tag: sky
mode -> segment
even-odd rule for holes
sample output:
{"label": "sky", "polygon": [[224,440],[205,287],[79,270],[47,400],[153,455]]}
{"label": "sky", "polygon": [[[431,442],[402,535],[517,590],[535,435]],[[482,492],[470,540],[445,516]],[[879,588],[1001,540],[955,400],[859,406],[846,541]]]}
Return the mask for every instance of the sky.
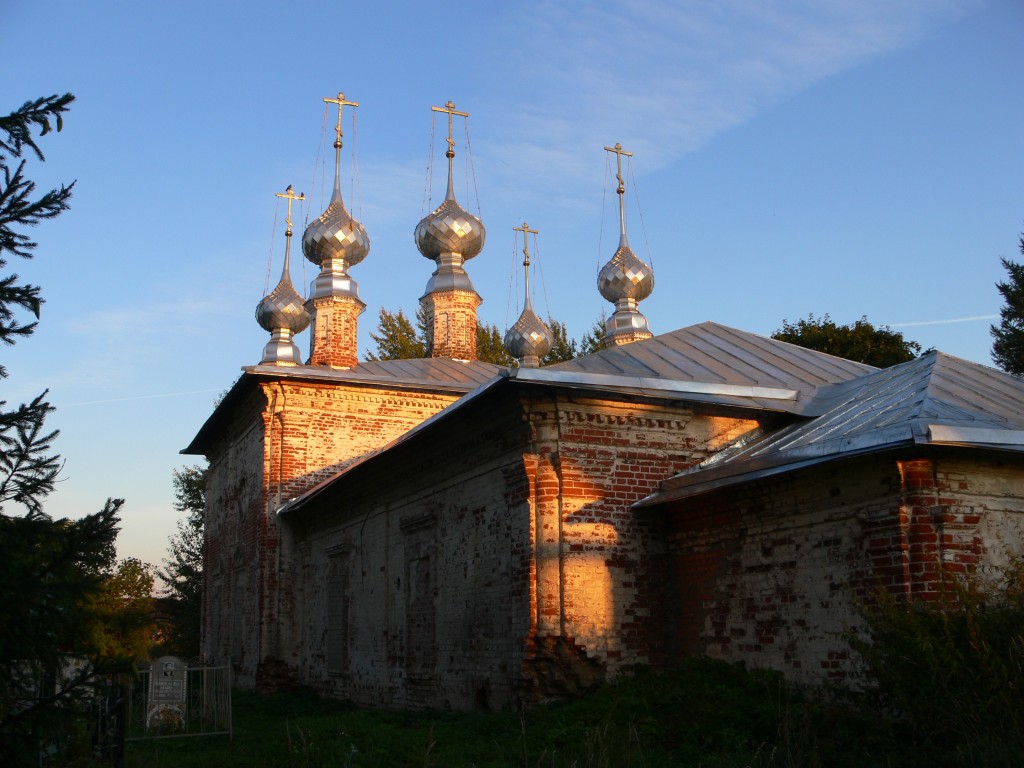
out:
{"label": "sky", "polygon": [[[444,123],[429,109],[451,100],[471,117],[456,129],[456,196],[487,225],[487,247],[466,267],[481,297],[480,319],[504,329],[516,321],[522,302],[521,255],[513,228],[527,221],[536,235],[533,309],[563,322],[577,339],[610,307],[596,292],[596,275],[618,244],[614,168],[603,148],[619,142],[634,155],[626,168],[629,244],[654,269],[656,289],[640,306],[655,334],[710,320],[765,335],[812,313],[846,324],[864,316],[922,345],[990,365],[990,326],[999,312],[1000,256],[1020,260],[1016,244],[1024,223],[1024,2],[1011,0],[722,0],[714,3],[577,0],[505,2],[194,2],[154,3],[0,0],[0,38],[8,65],[0,86],[0,111],[9,112],[31,98],[70,91],[77,97],[61,132],[43,138],[46,163],[29,161],[40,190],[75,180],[71,210],[33,230],[37,258],[8,266],[41,288],[46,301],[36,335],[4,351],[3,400],[16,404],[48,389],[65,469],[45,509],[55,518],[99,511],[107,497],[125,498],[118,553],[159,565],[175,530],[172,471],[201,458],[180,455],[244,366],[258,363],[268,334],[255,324],[254,307],[281,275],[285,209],[275,194],[291,184],[309,200],[294,211],[296,233],[327,205],[333,173],[333,124],[322,98],[342,92],[360,107],[345,112],[342,195],[371,238],[370,255],[351,270],[367,308],[359,321],[360,354],[365,355],[381,307],[413,313],[433,266],[414,249],[412,229],[444,197]],[[296,286],[308,286],[316,270],[300,256],[297,237],[291,272]]]}

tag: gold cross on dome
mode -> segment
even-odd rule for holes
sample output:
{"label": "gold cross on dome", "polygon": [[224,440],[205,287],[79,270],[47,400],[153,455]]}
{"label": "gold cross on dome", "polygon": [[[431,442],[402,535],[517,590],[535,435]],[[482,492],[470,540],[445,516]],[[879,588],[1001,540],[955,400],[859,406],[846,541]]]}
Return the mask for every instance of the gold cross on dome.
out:
{"label": "gold cross on dome", "polygon": [[343,106],[359,107],[359,103],[346,100],[343,93],[339,92],[337,98],[324,97],[323,100],[326,103],[338,104],[338,118],[336,128],[336,138],[335,147],[341,149],[342,125],[342,110]]}
{"label": "gold cross on dome", "polygon": [[523,232],[524,240],[524,246],[523,250],[524,256],[524,266],[529,266],[528,233],[539,234],[538,230],[530,229],[525,221],[521,227],[513,227],[513,230],[519,232]]}
{"label": "gold cross on dome", "polygon": [[621,143],[616,143],[614,147],[603,147],[606,151],[615,153],[617,158],[617,172],[616,176],[618,183],[617,193],[621,196],[625,191],[624,181],[622,175],[621,160],[622,156],[632,157],[633,153],[623,150]]}
{"label": "gold cross on dome", "polygon": [[456,110],[453,102],[450,100],[442,107],[431,107],[432,111],[437,112],[443,112],[448,114],[448,135],[446,140],[448,145],[448,149],[446,155],[451,159],[454,155],[454,142],[452,137],[453,131],[453,116],[456,115],[464,117],[468,117],[468,113]]}
{"label": "gold cross on dome", "polygon": [[275,193],[276,197],[287,199],[287,210],[286,221],[287,227],[286,232],[286,236],[291,237],[292,233],[292,220],[291,216],[292,208],[292,203],[294,200],[305,201],[304,192],[297,195],[293,192],[293,185],[289,185],[284,193]]}

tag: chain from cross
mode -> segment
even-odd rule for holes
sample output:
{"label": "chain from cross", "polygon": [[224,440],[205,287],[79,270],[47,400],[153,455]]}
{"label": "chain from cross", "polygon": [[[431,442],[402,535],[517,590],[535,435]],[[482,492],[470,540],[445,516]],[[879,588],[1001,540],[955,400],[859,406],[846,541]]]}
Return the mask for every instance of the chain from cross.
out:
{"label": "chain from cross", "polygon": [[342,129],[342,110],[343,106],[359,107],[359,103],[346,100],[343,93],[339,92],[337,98],[324,97],[323,100],[326,103],[338,104],[338,116],[336,128],[336,140],[334,145],[336,149],[340,149],[342,145],[341,138],[343,134]]}
{"label": "chain from cross", "polygon": [[468,113],[456,110],[453,102],[450,100],[442,107],[431,107],[432,111],[437,112],[443,112],[448,114],[448,135],[446,140],[448,145],[448,149],[446,155],[450,161],[454,156],[454,147],[455,143],[453,139],[453,116],[456,115],[468,118]]}
{"label": "chain from cross", "polygon": [[530,229],[525,221],[521,227],[513,227],[513,230],[519,232],[523,232],[524,244],[523,252],[524,254],[524,266],[529,266],[530,258],[528,247],[528,233],[539,234],[538,230]]}
{"label": "chain from cross", "polygon": [[632,157],[633,153],[623,150],[621,143],[616,143],[614,147],[603,147],[606,151],[615,153],[617,158],[617,172],[616,176],[618,183],[617,194],[623,195],[625,191],[624,181],[622,175],[621,160],[622,156]]}
{"label": "chain from cross", "polygon": [[286,232],[286,236],[292,237],[292,220],[291,216],[292,210],[292,203],[294,200],[303,201],[305,200],[304,192],[297,195],[293,192],[293,185],[289,185],[284,193],[275,193],[275,197],[287,199]]}

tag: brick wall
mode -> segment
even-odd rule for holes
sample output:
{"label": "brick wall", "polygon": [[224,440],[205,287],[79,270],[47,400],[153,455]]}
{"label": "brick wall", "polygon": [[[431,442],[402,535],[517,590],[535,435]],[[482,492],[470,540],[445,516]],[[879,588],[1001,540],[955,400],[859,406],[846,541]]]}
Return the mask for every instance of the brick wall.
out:
{"label": "brick wall", "polygon": [[[530,555],[522,513],[507,504],[521,502],[521,465],[512,446],[523,442],[524,425],[515,413],[464,413],[472,429],[449,430],[391,450],[389,460],[360,466],[335,496],[292,517],[289,525],[303,531],[301,578],[303,586],[300,655],[302,683],[360,702],[395,707],[499,707],[512,701],[515,670],[509,667],[528,628],[527,594],[520,585]],[[333,583],[346,589],[345,595],[331,594],[332,573],[345,570]],[[330,646],[343,626],[343,649]],[[341,619],[329,611],[344,610]]]}
{"label": "brick wall", "polygon": [[857,682],[858,668],[842,635],[861,624],[856,605],[882,587],[895,594],[928,598],[935,595],[940,566],[952,573],[970,574],[1021,551],[1024,467],[965,452],[944,452],[901,456],[886,454],[826,465],[697,497],[651,513],[664,518],[671,555],[664,571],[669,585],[663,629],[671,654],[704,653],[714,657],[782,671],[800,682]]}
{"label": "brick wall", "polygon": [[348,368],[357,366],[358,318],[365,308],[365,304],[353,296],[331,296],[311,299],[306,305],[311,314],[309,364]]}
{"label": "brick wall", "polygon": [[634,515],[629,506],[655,490],[660,481],[697,463],[758,425],[750,420],[712,415],[684,407],[561,396],[528,401],[527,410],[534,435],[534,454],[527,457],[528,476],[535,477],[534,522],[537,576],[534,596],[537,634],[557,634],[570,639],[587,658],[599,661],[610,677],[635,665],[658,661],[660,650],[650,632],[651,612],[657,609],[650,564],[657,559],[661,546],[647,526]]}
{"label": "brick wall", "polygon": [[427,357],[444,357],[473,360],[477,359],[477,309],[482,300],[475,292],[460,290],[449,291],[435,291],[425,296],[420,300],[428,318],[426,332],[428,342]]}
{"label": "brick wall", "polygon": [[[504,706],[519,698],[540,699],[575,691],[650,659],[648,626],[653,594],[645,559],[652,540],[628,509],[632,502],[653,490],[659,480],[693,463],[755,424],[746,420],[697,414],[670,407],[595,400],[574,400],[508,387],[503,394],[461,409],[446,420],[445,429],[424,433],[354,471],[290,524],[303,531],[301,680],[328,692],[362,702],[401,707],[445,707]],[[343,562],[348,593],[343,598],[330,592]],[[348,628],[345,652],[328,646],[340,625]],[[337,658],[346,659],[344,670],[330,668]],[[344,618],[329,615],[331,607],[346,611]]]}
{"label": "brick wall", "polygon": [[208,449],[211,468],[208,491],[206,572],[207,584],[203,652],[212,662],[233,662],[240,686],[255,686],[259,677],[270,679],[297,667],[295,624],[296,601],[302,599],[297,587],[295,541],[291,531],[280,527],[275,510],[362,454],[386,444],[455,400],[456,394],[400,391],[284,378],[279,380],[260,379],[236,408],[221,437]]}

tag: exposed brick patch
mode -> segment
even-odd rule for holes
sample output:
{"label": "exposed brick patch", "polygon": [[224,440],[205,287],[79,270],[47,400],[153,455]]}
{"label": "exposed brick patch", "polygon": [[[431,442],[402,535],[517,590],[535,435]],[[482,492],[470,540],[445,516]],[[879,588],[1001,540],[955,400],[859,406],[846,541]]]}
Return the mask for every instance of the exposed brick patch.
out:
{"label": "exposed brick patch", "polygon": [[518,689],[520,698],[527,701],[542,702],[574,695],[593,689],[606,680],[606,674],[603,665],[598,661],[588,657],[584,649],[571,638],[556,636],[544,636],[527,638]]}

